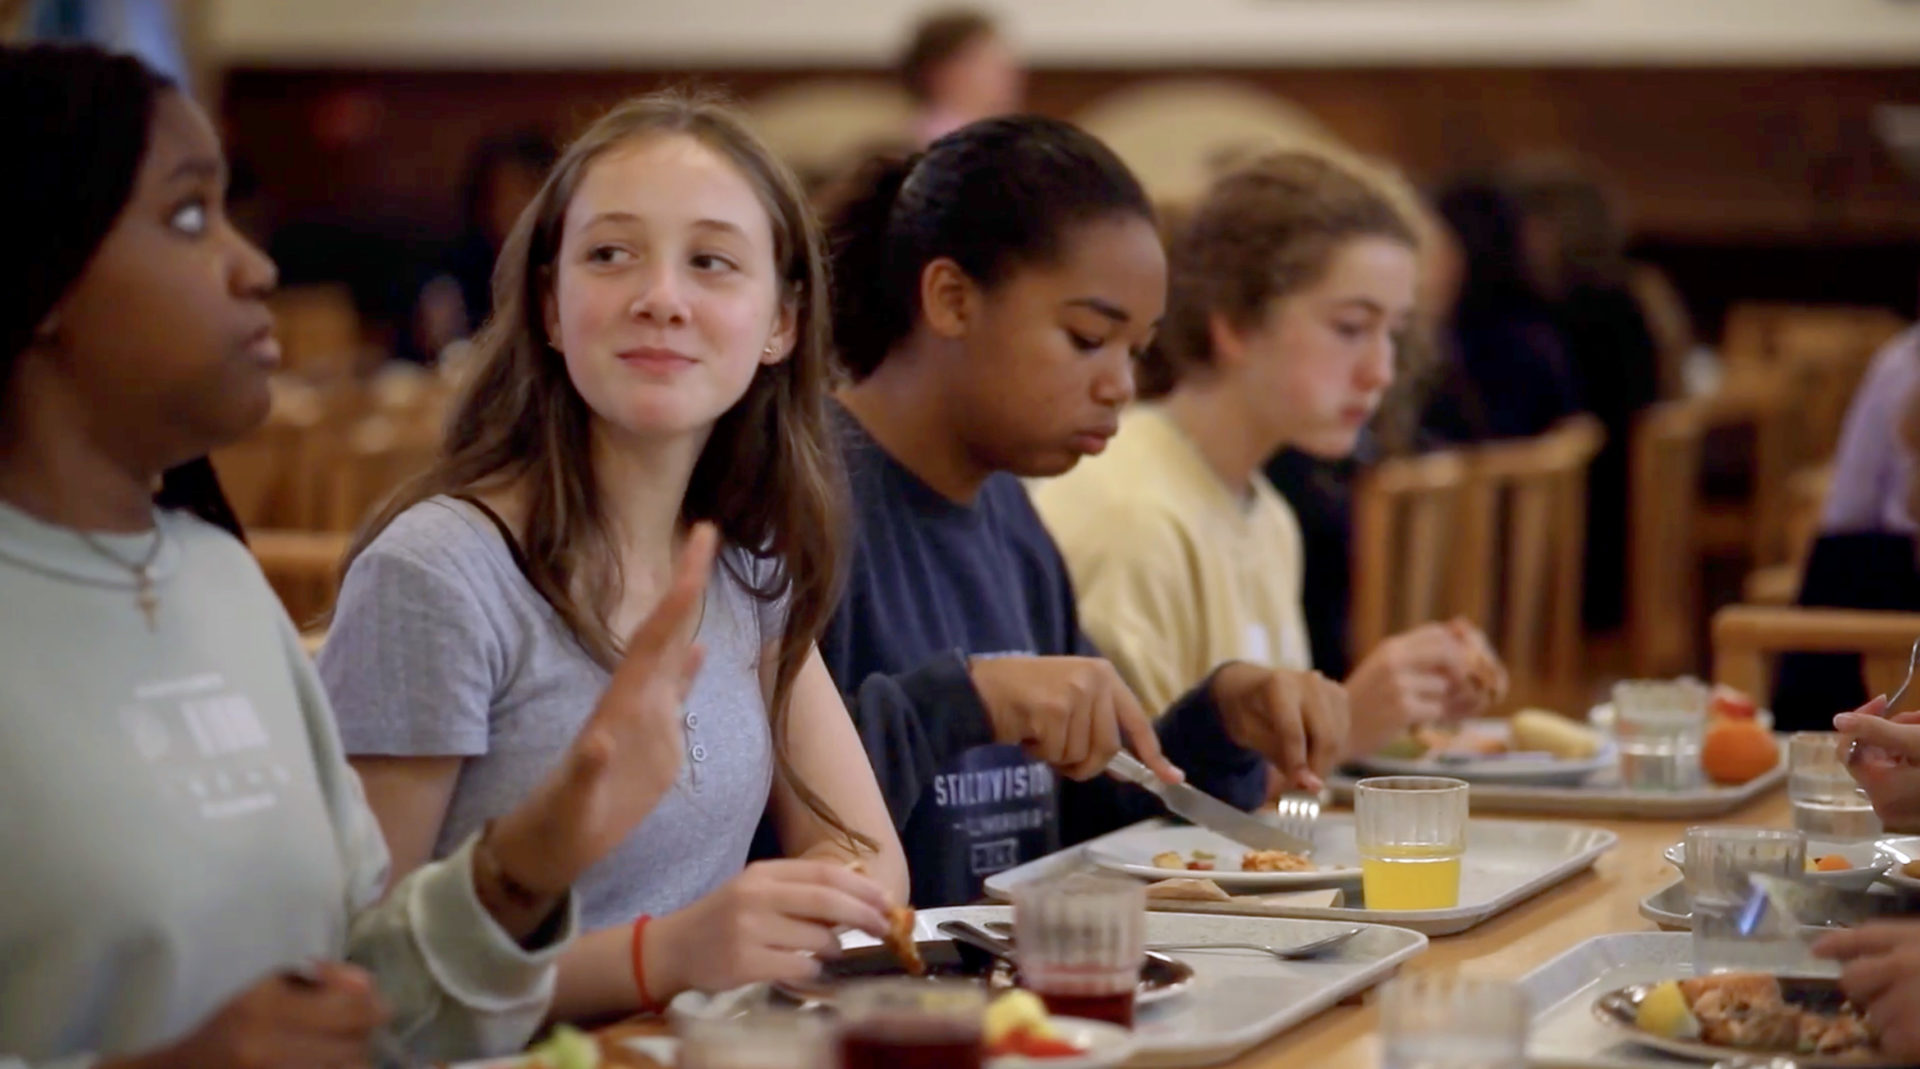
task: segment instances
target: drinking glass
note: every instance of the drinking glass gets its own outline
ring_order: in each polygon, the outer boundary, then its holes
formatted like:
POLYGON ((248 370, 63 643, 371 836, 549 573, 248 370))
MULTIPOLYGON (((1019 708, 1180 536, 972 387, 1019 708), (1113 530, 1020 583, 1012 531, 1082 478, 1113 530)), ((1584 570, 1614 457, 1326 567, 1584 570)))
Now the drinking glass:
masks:
POLYGON ((1389 776, 1364 779, 1356 783, 1354 800, 1356 835, 1362 868, 1363 895, 1366 908, 1380 910, 1449 909, 1458 905, 1468 812, 1468 784, 1460 779, 1426 776, 1389 776))
POLYGON ((1623 681, 1613 686, 1614 732, 1620 756, 1621 780, 1628 788, 1652 790, 1684 790, 1698 787, 1705 780, 1700 766, 1701 748, 1707 722, 1710 690, 1696 680, 1686 679, 1674 681, 1623 681))
POLYGON ((1866 795, 1849 774, 1840 752, 1841 736, 1835 732, 1799 732, 1789 737, 1789 795, 1795 827, 1814 838, 1848 841, 1879 838, 1883 828, 1866 795))
POLYGON ((694 1018, 680 1022, 676 1030, 681 1039, 678 1069, 834 1069, 837 1063, 832 1031, 826 1019, 818 1015, 764 1007, 729 1018, 694 1018))
POLYGON ((1135 997, 1145 957, 1145 886, 1138 881, 1091 873, 1077 873, 1057 879, 1036 881, 1018 886, 1013 893, 1015 936, 1020 984, 1038 995, 1051 1013, 1106 1021, 1132 1028, 1135 997))
POLYGON ((893 977, 848 984, 839 995, 841 1065, 846 1069, 899 1069, 902 1065, 931 1069, 981 1069, 984 1061, 984 1021, 988 994, 978 983, 893 977))
POLYGON ((1740 933, 1736 921, 1740 906, 1750 894, 1749 873, 1763 873, 1796 879, 1804 873, 1806 837, 1800 830, 1713 826, 1690 827, 1685 840, 1685 882, 1691 899, 1694 965, 1697 974, 1728 970, 1771 970, 1802 957, 1805 949, 1793 933, 1740 933))

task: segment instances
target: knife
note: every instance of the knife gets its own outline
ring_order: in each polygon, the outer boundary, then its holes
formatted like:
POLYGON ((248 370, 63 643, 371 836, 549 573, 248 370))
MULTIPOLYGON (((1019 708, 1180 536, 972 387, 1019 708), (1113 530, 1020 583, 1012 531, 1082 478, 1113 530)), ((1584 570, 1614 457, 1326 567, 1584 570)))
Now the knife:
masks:
POLYGON ((1913 902, 1900 896, 1832 888, 1769 874, 1751 873, 1748 877, 1751 890, 1734 915, 1737 929, 1743 935, 1752 935, 1759 931, 1769 916, 1783 918, 1800 925, 1851 927, 1879 917, 1913 916, 1913 902))
POLYGON ((1169 811, 1200 827, 1256 850, 1281 850, 1309 857, 1314 849, 1311 843, 1264 822, 1188 784, 1167 784, 1130 753, 1123 750, 1115 754, 1104 771, 1122 781, 1134 784, 1156 795, 1169 811))

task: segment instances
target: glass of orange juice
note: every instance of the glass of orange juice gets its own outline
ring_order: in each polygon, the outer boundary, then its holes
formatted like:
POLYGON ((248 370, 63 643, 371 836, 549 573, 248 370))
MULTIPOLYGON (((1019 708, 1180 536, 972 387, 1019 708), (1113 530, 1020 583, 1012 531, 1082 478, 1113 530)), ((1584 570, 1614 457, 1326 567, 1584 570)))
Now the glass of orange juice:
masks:
POLYGON ((1468 784, 1456 778, 1424 776, 1392 776, 1363 779, 1356 785, 1354 803, 1358 852, 1361 858, 1363 892, 1366 908, 1378 910, 1448 909, 1458 905, 1468 812, 1468 784))

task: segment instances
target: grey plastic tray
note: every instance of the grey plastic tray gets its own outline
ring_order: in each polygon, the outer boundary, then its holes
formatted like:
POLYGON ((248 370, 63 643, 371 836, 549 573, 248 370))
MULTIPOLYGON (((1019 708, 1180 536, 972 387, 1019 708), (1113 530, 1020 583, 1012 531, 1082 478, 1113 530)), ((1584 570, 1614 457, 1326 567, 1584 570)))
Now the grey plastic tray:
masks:
MULTIPOLYGON (((1127 1064, 1138 1069, 1212 1065, 1232 1058, 1382 981, 1427 946, 1427 937, 1403 928, 1367 924, 1360 934, 1327 955, 1306 961, 1282 962, 1260 952, 1237 950, 1178 952, 1174 955, 1195 968, 1195 984, 1185 995, 1140 1010, 1135 1025, 1141 1048, 1127 1064)), ((1147 918, 1147 939, 1153 942, 1247 941, 1275 945, 1307 940, 1352 926, 1310 920, 1155 913, 1147 918)), ((978 924, 1012 920, 1010 906, 968 906, 923 910, 917 917, 917 938, 938 940, 937 924, 956 917, 978 924)), ((710 997, 689 993, 673 1000, 673 1015, 728 1015, 759 996, 757 987, 710 997)), ((842 939, 847 947, 873 944, 872 939, 856 932, 842 939)))
MULTIPOLYGON (((1435 936, 1462 932, 1582 872, 1618 841, 1615 832, 1574 824, 1470 819, 1467 849, 1463 864, 1460 906, 1448 910, 1380 911, 1342 905, 1322 907, 1243 896, 1224 902, 1178 901, 1152 902, 1155 910, 1243 916, 1291 917, 1397 925, 1435 936)), ((1144 822, 998 874, 985 882, 989 896, 1009 901, 1013 887, 1032 880, 1096 867, 1086 856, 1087 849, 1168 824, 1163 819, 1144 822)), ((1344 841, 1347 853, 1352 853, 1353 819, 1350 814, 1323 815, 1314 832, 1317 846, 1344 841)), ((1357 886, 1346 893, 1357 898, 1357 886)))
MULTIPOLYGON (((1527 1064, 1548 1069, 1670 1069, 1707 1063, 1678 1058, 1634 1043, 1596 1019, 1591 1009, 1597 996, 1621 986, 1692 974, 1692 936, 1688 933, 1661 932, 1606 935, 1590 938, 1529 973, 1518 982, 1531 999, 1533 1013, 1527 1064)), ((1831 963, 1808 961, 1794 970, 1809 975, 1836 975, 1831 963)))
MULTIPOLYGON (((1708 786, 1684 791, 1629 790, 1620 784, 1617 768, 1594 773, 1580 786, 1536 786, 1484 783, 1470 783, 1470 805, 1474 812, 1498 812, 1572 816, 1593 819, 1643 819, 1682 820, 1706 818, 1732 813, 1783 784, 1787 771, 1783 746, 1783 759, 1773 770, 1746 784, 1735 787, 1708 786)), ((1328 783, 1336 802, 1351 803, 1354 778, 1343 774, 1334 776, 1328 783)))

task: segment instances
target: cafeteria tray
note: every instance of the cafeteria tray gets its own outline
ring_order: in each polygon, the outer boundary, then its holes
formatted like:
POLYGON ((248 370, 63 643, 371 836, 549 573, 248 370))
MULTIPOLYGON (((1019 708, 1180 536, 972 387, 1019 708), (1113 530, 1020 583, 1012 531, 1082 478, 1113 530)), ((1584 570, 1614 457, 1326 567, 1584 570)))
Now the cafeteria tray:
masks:
MULTIPOLYGON (((1661 932, 1602 935, 1589 938, 1529 973, 1518 982, 1531 1001, 1532 1012, 1527 1065, 1547 1069, 1676 1069, 1687 1066, 1705 1067, 1707 1063, 1676 1057, 1631 1042, 1619 1031, 1600 1022, 1591 1010, 1598 996, 1624 986, 1692 974, 1692 938, 1689 933, 1661 932)), ((1807 959, 1794 970, 1803 975, 1838 975, 1832 963, 1807 959)))
MULTIPOLYGON (((1280 961, 1257 951, 1227 950, 1174 953, 1196 971, 1193 987, 1183 996, 1137 1010, 1135 1030, 1141 1046, 1127 1065, 1139 1069, 1212 1065, 1232 1058, 1384 980, 1427 946, 1426 936, 1401 928, 1369 923, 1357 936, 1322 956, 1302 961, 1280 961)), ((1146 918, 1148 942, 1250 942, 1277 945, 1306 941, 1353 926, 1313 920, 1156 913, 1146 918)), ((674 999, 669 1011, 678 1017, 732 1014, 762 998, 765 989, 759 985, 711 997, 690 992, 674 999)), ((936 928, 943 920, 962 919, 979 925, 1011 921, 1011 907, 987 905, 921 910, 916 919, 916 939, 941 940, 936 928)), ((857 931, 842 937, 847 949, 874 944, 874 940, 857 931)))
MULTIPOLYGON (((1238 896, 1228 901, 1148 900, 1151 909, 1187 913, 1306 918, 1396 925, 1434 936, 1463 932, 1584 871, 1617 842, 1615 832, 1573 824, 1473 819, 1468 822, 1468 850, 1463 860, 1460 905, 1447 910, 1385 911, 1364 909, 1358 886, 1348 889, 1347 904, 1332 906, 1305 905, 1282 897, 1238 896)), ((1170 822, 1155 818, 1003 872, 986 880, 987 894, 1000 901, 1010 900, 1013 887, 1033 880, 1096 867, 1086 853, 1126 837, 1168 826, 1170 822)), ((1354 830, 1352 814, 1322 815, 1315 827, 1316 849, 1341 848, 1352 854, 1354 830)))
MULTIPOLYGON (((1532 786, 1509 784, 1469 783, 1470 808, 1475 812, 1498 812, 1581 817, 1591 819, 1691 820, 1721 816, 1742 808, 1783 784, 1787 773, 1784 745, 1781 760, 1772 770, 1745 784, 1737 786, 1706 785, 1696 789, 1667 791, 1626 789, 1620 782, 1617 769, 1606 769, 1592 774, 1579 786, 1532 786)), ((1350 805, 1355 778, 1339 773, 1327 782, 1335 800, 1350 805)), ((1432 774, 1446 775, 1442 769, 1432 774)))

